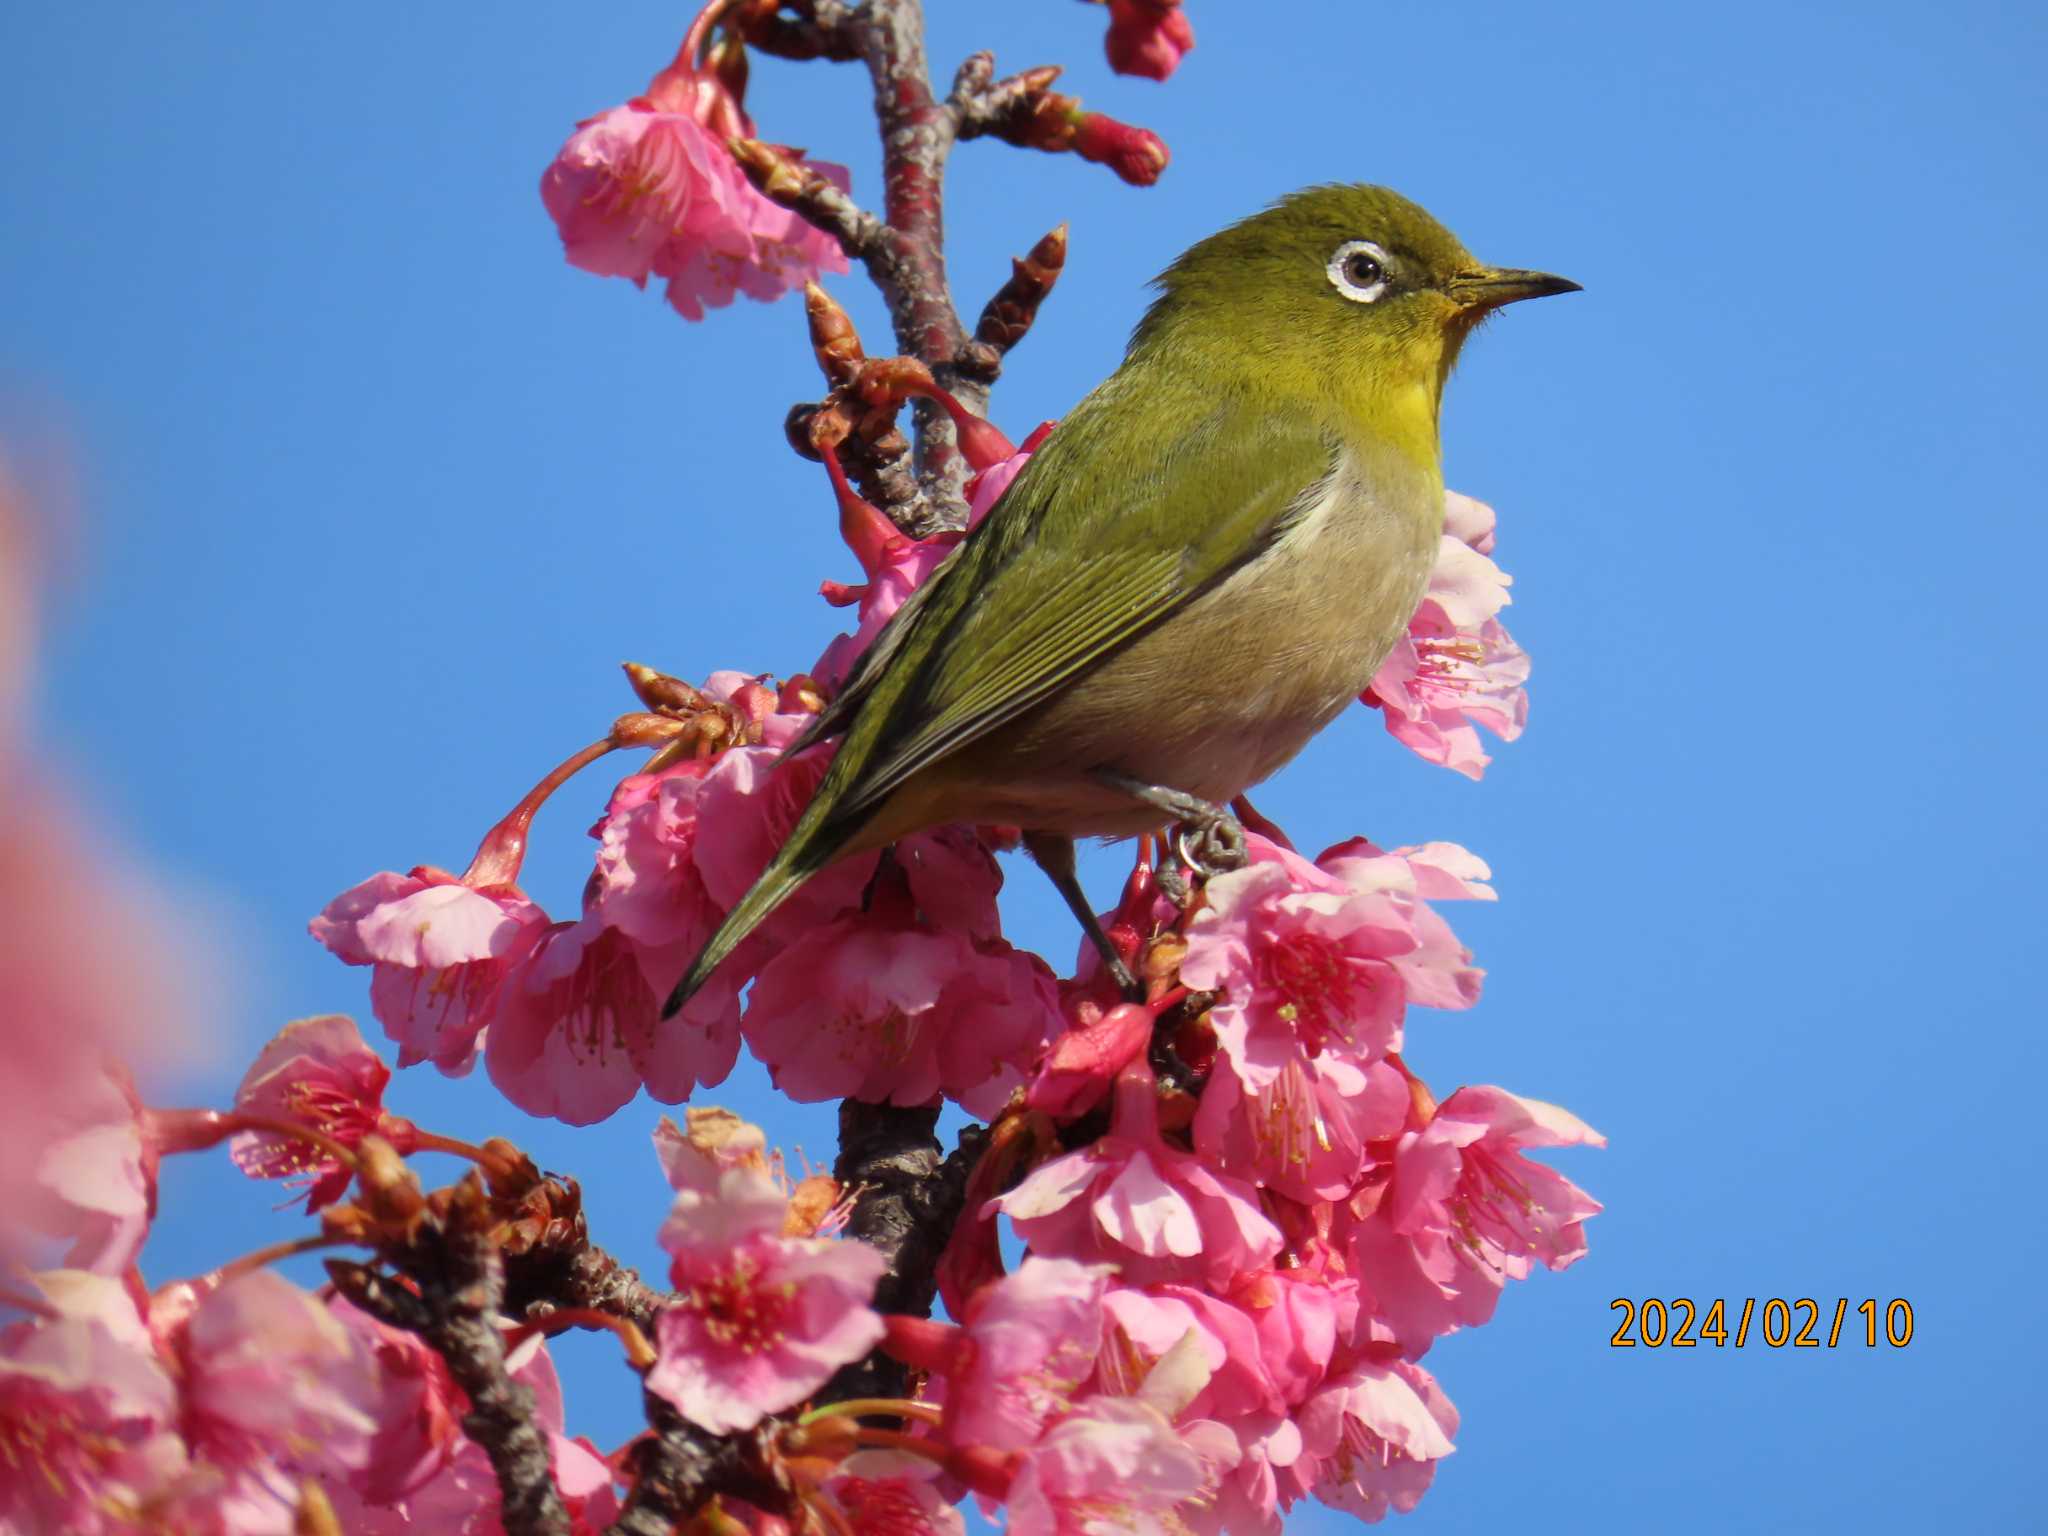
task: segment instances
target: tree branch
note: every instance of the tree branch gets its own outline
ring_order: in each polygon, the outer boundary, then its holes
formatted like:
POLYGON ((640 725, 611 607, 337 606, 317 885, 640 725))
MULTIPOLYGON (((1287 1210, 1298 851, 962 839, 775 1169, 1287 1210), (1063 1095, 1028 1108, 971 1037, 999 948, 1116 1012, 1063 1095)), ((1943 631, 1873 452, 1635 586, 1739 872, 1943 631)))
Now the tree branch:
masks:
POLYGON ((841 0, 789 0, 786 5, 774 0, 755 0, 736 20, 745 43, 773 56, 799 61, 820 59, 849 62, 861 59, 860 45, 850 24, 857 13, 841 0), (779 14, 784 8, 796 12, 792 17, 779 14))
POLYGON ((541 1321, 559 1309, 585 1308, 630 1321, 651 1337, 655 1315, 672 1300, 669 1294, 646 1284, 635 1269, 624 1266, 603 1249, 586 1240, 566 1252, 508 1256, 505 1265, 506 1307, 509 1315, 528 1321, 541 1321))
MULTIPOLYGON (((970 1174, 988 1139, 986 1126, 966 1127, 954 1152, 942 1162, 935 1134, 938 1108, 905 1108, 846 1100, 840 1106, 840 1152, 833 1175, 844 1189, 858 1191, 846 1232, 880 1250, 889 1264, 873 1299, 878 1311, 922 1317, 929 1314, 936 1294, 938 1263, 960 1215, 970 1174)), ((838 1371, 819 1393, 820 1401, 902 1396, 907 1378, 900 1364, 879 1351, 838 1371)))
POLYGON ((850 258, 872 265, 885 242, 887 231, 880 220, 856 204, 848 194, 802 162, 761 141, 735 138, 727 146, 751 183, 769 199, 799 214, 814 226, 833 236, 850 258))
POLYGON ((992 84, 993 56, 985 52, 972 55, 958 73, 950 100, 958 117, 960 138, 964 140, 991 134, 1000 135, 1015 131, 1035 114, 1038 103, 1063 71, 1057 66, 1039 66, 992 84))
POLYGON ((644 1392, 644 1405, 651 1432, 633 1444, 628 1457, 635 1486, 605 1536, 671 1536, 696 1514, 707 1498, 722 1491, 744 1499, 769 1514, 781 1514, 793 1508, 794 1492, 773 1473, 772 1438, 779 1424, 773 1418, 754 1430, 730 1436, 713 1436, 690 1422, 670 1403, 653 1392, 644 1392))
POLYGON ((535 1393, 507 1371, 504 1337, 497 1325, 504 1294, 504 1274, 498 1251, 490 1239, 491 1211, 481 1180, 473 1172, 455 1187, 442 1218, 425 1222, 397 1261, 419 1287, 418 1299, 426 1314, 421 1335, 440 1355, 472 1406, 463 1418, 464 1431, 489 1457, 500 1487, 502 1524, 507 1536, 570 1536, 571 1522, 554 1480, 548 1439, 535 1421, 535 1393))
MULTIPOLYGON (((869 0, 855 28, 873 85, 884 158, 885 211, 889 234, 878 260, 868 264, 888 305, 899 351, 927 363, 938 382, 978 413, 986 408, 986 387, 959 378, 954 363, 967 338, 951 299, 944 260, 943 185, 945 165, 958 129, 954 108, 933 98, 926 61, 920 0, 869 0)), ((964 525, 967 466, 958 452, 952 422, 936 404, 920 399, 913 408, 919 481, 941 524, 964 525)))

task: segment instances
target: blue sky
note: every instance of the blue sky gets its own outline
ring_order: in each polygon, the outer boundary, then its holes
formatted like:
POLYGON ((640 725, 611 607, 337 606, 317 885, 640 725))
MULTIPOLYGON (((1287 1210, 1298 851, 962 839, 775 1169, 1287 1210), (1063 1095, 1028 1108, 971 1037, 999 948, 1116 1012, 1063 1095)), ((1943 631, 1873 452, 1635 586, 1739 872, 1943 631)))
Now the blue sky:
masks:
MULTIPOLYGON (((1157 128, 1176 157, 1161 186, 1141 193, 1077 162, 976 143, 953 162, 952 273, 970 313, 1040 232, 1071 221, 1072 265, 995 398, 1014 434, 1060 412, 1114 366, 1148 278, 1191 240, 1302 183, 1376 179, 1424 201, 1487 259, 1569 273, 1587 293, 1509 312, 1469 347, 1444 417, 1448 481, 1498 506, 1517 637, 1535 657, 1531 727, 1477 786, 1407 757, 1363 711, 1338 722, 1259 797, 1301 842, 1460 840, 1493 862, 1501 904, 1453 915, 1492 974, 1477 1012, 1414 1021, 1409 1057, 1439 1088, 1489 1081, 1570 1106, 1612 1139, 1566 1166, 1607 1204, 1582 1265, 1511 1292, 1493 1326, 1442 1342, 1428 1361, 1465 1415, 1459 1445, 1411 1530, 2013 1529, 2038 1518, 2040 1335, 2025 1307, 2044 1227, 2026 1178, 2041 1057, 2036 869, 2042 849, 2041 529, 2044 14, 2024 5, 1576 6, 1189 3, 1201 45, 1167 86, 1107 75, 1097 13, 1063 0, 999 6, 932 0, 939 67, 985 45, 1008 67, 1061 61, 1088 104, 1157 128), (1906 1350, 1611 1349, 1613 1299, 1649 1297, 1907 1298, 1918 1328, 1906 1350)), ((303 937, 306 916, 373 868, 462 863, 485 825, 627 703, 616 663, 793 670, 837 628, 815 584, 851 576, 819 474, 781 445, 783 409, 816 389, 797 307, 744 305, 687 327, 654 296, 565 267, 535 183, 573 121, 637 91, 675 46, 687 7, 227 6, 8 7, 0 37, 17 68, 3 122, 0 393, 13 432, 58 424, 78 455, 89 522, 82 572, 53 619, 39 713, 55 770, 223 932, 234 976, 217 1046, 164 1096, 224 1099, 256 1044, 291 1016, 367 1009, 364 984, 303 937)), ((644 1100, 589 1133, 523 1121, 488 1086, 408 1074, 395 1105, 450 1135, 508 1134, 587 1183, 596 1234, 645 1264, 663 1206, 644 1100)), ((220 1161, 166 1170, 167 1230, 148 1256, 157 1280, 297 1230, 220 1161)), ((860 72, 766 62, 750 100, 766 135, 851 164, 857 194, 877 186, 860 72)), ((591 776, 543 815, 528 886, 557 909, 573 907, 605 783, 591 776)), ((597 1343, 567 1345, 572 1425, 613 1443, 638 1422, 624 1372, 597 1343)), ((1072 930, 1035 875, 1016 869, 1004 902, 1012 935, 1065 956, 1072 930)), ((775 1112, 746 1071, 717 1095, 828 1160, 830 1108, 775 1112)), ((885 333, 873 297, 853 278, 834 285, 874 341, 885 333)), ((1084 870, 1106 898, 1120 853, 1084 870)))

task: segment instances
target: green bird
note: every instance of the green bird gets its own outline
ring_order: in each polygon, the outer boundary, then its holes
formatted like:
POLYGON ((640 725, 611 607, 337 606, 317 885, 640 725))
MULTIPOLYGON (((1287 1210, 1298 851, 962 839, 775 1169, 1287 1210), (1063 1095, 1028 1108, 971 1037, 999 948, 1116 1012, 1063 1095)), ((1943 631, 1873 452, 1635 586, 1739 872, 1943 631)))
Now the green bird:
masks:
POLYGON ((1556 275, 1482 265, 1425 209, 1380 186, 1330 185, 1305 189, 1193 246, 1165 272, 1119 368, 1061 421, 979 526, 892 618, 791 754, 836 735, 839 752, 784 845, 712 937, 668 1002, 671 1014, 802 881, 835 861, 953 821, 1018 826, 1121 982, 1130 983, 1073 875, 1073 838, 1135 836, 1175 819, 1198 828, 1215 863, 1229 863, 1235 824, 1221 807, 1277 770, 1368 685, 1421 601, 1439 545, 1444 505, 1438 422, 1443 386, 1473 326, 1501 304, 1578 289, 1556 275))

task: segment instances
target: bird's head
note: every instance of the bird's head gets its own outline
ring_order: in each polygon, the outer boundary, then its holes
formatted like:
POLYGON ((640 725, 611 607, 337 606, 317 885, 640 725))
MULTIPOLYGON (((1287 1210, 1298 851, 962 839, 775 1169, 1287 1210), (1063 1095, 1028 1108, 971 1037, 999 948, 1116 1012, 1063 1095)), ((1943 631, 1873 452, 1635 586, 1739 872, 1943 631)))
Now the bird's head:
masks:
POLYGON ((1508 302, 1577 290, 1579 284, 1545 273, 1487 266, 1421 206, 1381 186, 1340 184, 1306 188, 1194 245, 1157 280, 1162 294, 1138 329, 1132 346, 1189 347, 1209 365, 1228 355, 1260 384, 1339 396, 1357 409, 1376 409, 1395 397, 1425 405, 1432 432, 1441 390, 1466 336, 1481 319, 1508 302))

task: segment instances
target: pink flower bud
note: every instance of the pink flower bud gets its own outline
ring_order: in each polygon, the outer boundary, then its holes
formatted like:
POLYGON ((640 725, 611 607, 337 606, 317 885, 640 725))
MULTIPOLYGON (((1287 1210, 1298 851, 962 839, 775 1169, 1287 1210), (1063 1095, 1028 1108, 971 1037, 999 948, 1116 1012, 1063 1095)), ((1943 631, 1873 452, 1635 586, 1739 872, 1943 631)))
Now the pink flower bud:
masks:
POLYGON ((1026 1096, 1029 1106, 1060 1119, 1072 1119, 1086 1113, 1106 1098, 1116 1073, 1148 1047, 1156 1020, 1153 1011, 1143 1004, 1125 1003, 1113 1008, 1090 1023, 1073 1028, 1059 1038, 1047 1054, 1026 1096))
POLYGON ((1195 44, 1194 32, 1178 0, 1109 0, 1110 26, 1105 38, 1105 51, 1114 72, 1165 81, 1195 44))
POLYGON ((1085 160, 1109 166, 1119 178, 1134 186, 1151 186, 1157 182, 1169 162, 1171 154, 1163 141, 1151 131, 1120 122, 1101 113, 1082 113, 1077 121, 1073 150, 1085 160))
POLYGON ((965 1336, 960 1327, 932 1319, 889 1314, 884 1316, 886 1331, 880 1345, 891 1357, 912 1369, 936 1376, 950 1375, 958 1369, 965 1336))

